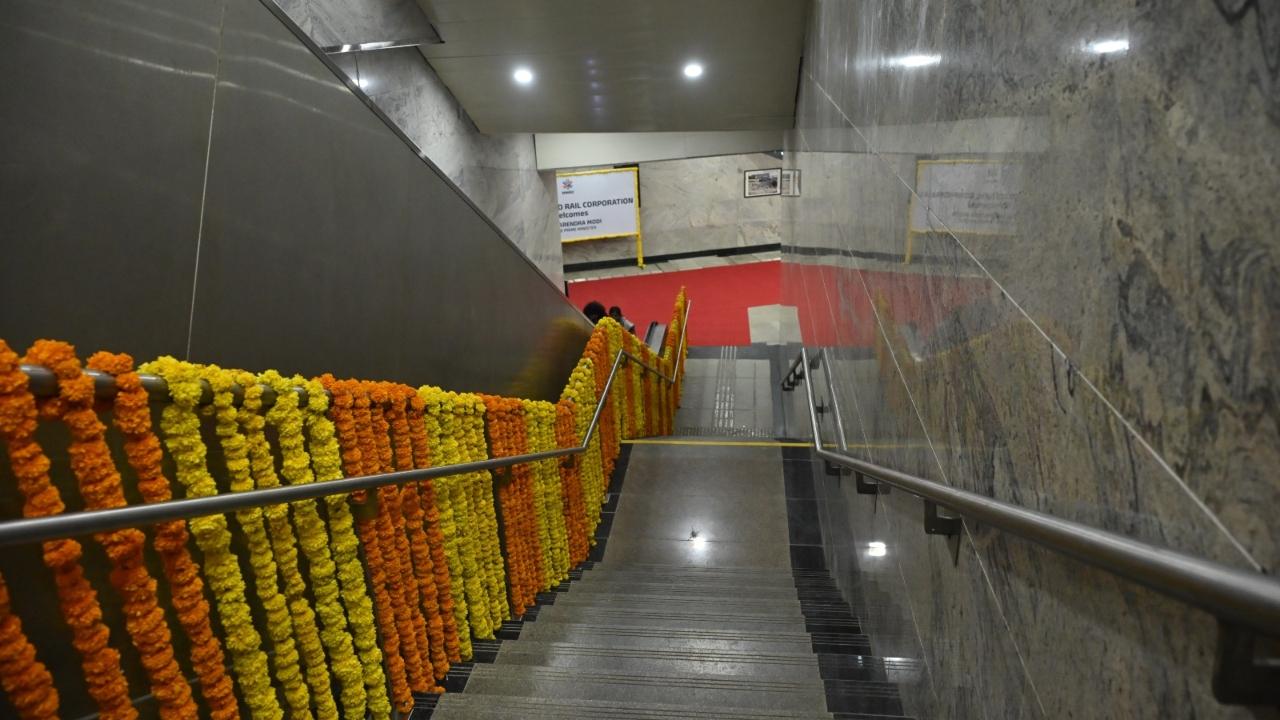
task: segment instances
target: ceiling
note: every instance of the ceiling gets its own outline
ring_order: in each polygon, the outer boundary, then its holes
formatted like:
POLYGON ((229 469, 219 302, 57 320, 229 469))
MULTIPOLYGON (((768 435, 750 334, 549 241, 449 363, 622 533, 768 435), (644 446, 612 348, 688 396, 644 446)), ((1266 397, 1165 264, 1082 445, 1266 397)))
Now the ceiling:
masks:
POLYGON ((809 5, 809 0, 417 0, 444 42, 419 48, 483 133, 741 130, 787 129, 793 126, 797 83, 809 5), (690 60, 702 64, 705 74, 692 81, 682 71, 690 60), (531 69, 535 80, 524 86, 512 79, 516 68, 531 69))

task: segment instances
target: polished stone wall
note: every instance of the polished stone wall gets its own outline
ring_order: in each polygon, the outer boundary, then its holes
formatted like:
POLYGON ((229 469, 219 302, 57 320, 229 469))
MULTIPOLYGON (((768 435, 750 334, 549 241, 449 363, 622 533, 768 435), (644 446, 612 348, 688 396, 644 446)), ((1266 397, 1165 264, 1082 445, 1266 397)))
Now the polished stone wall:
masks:
MULTIPOLYGON (((641 224, 646 255, 707 251, 746 246, 778 244, 780 240, 781 207, 795 198, 767 197, 744 198, 744 171, 782 167, 782 160, 767 154, 753 153, 639 163, 641 190, 641 224)), ((565 245, 564 264, 635 257, 634 242, 629 239, 608 239, 565 245)))
MULTIPOLYGON (((432 161, 559 287, 563 280, 562 258, 556 221, 554 172, 537 170, 533 135, 485 135, 480 132, 419 51, 412 47, 332 55, 333 59, 432 161)), ((280 0, 279 5, 320 46, 381 41, 415 40, 435 34, 414 0, 362 0, 340 3, 329 0, 280 0)))
MULTIPOLYGON (((787 164, 802 170, 804 196, 783 205, 784 295, 797 304, 806 343, 831 347, 849 443, 874 462, 1240 568, 1275 572, 1280 561, 1280 532, 1270 515, 1280 501, 1280 243, 1274 231, 1280 221, 1280 52, 1273 8, 1265 3, 1120 4, 1087 0, 1050 6, 1021 2, 852 2, 820 0, 811 17, 795 132, 788 138, 787 164)), ((920 500, 898 493, 872 500, 827 477, 821 481, 828 560, 849 580, 855 566, 906 602, 900 613, 871 620, 889 652, 919 653, 927 667, 913 700, 920 715, 934 717, 1228 717, 1245 711, 1216 704, 1209 688, 1215 633, 1212 618, 981 525, 966 523, 958 547, 922 533, 920 500), (884 556, 869 553, 872 540, 887 543, 884 556)))

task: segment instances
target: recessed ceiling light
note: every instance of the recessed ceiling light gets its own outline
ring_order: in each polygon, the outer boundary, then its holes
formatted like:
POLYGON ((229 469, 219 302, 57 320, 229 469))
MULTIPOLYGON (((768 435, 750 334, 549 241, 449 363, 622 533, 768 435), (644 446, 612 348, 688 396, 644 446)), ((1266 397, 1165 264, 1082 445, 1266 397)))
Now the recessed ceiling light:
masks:
POLYGON ((936 54, 913 54, 891 59, 890 64, 902 67, 910 68, 921 67, 940 64, 941 56, 936 54))
POLYGON ((873 541, 868 543, 868 555, 874 557, 884 557, 887 553, 887 548, 885 543, 881 541, 873 541))
POLYGON ((1106 54, 1127 51, 1130 46, 1129 41, 1124 38, 1119 39, 1101 40, 1089 43, 1084 47, 1087 51, 1098 54, 1106 54))
POLYGON ((683 72, 686 77, 692 79, 702 76, 704 69, 700 63, 694 62, 690 62, 683 67, 683 72))
POLYGON ((520 67, 515 70, 513 74, 513 78, 518 84, 525 85, 531 84, 534 79, 534 75, 532 71, 525 67, 520 67))

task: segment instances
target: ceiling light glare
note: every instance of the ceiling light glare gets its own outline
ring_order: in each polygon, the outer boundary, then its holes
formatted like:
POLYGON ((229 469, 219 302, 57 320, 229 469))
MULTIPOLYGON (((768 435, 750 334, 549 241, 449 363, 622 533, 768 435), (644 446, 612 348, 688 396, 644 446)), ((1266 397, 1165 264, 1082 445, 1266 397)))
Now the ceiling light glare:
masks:
POLYGON ((1086 51, 1097 54, 1107 54, 1127 51, 1130 47, 1129 41, 1125 37, 1120 39, 1101 40, 1088 43, 1085 47, 1086 51))
POLYGON ((887 548, 885 542, 876 541, 868 543, 868 555, 874 557, 884 557, 887 553, 887 548))
POLYGON ((518 83, 522 85, 528 85, 532 83, 534 79, 534 75, 532 71, 525 67, 520 67, 515 70, 513 74, 513 79, 518 83))
POLYGON ((694 62, 690 62, 684 66, 683 73, 687 78, 694 79, 701 77, 703 75, 704 69, 700 63, 694 62))
POLYGON ((912 54, 892 59, 889 64, 900 67, 909 68, 915 68, 936 65, 941 62, 941 56, 937 54, 912 54))

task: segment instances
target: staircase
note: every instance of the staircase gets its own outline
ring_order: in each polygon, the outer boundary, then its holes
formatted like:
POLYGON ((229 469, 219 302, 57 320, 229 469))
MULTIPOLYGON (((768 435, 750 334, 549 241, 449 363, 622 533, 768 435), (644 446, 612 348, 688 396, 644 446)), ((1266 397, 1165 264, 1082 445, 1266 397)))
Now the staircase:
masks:
MULTIPOLYGON (((636 445, 618 471, 594 558, 557 589, 544 594, 523 619, 505 624, 497 641, 478 644, 476 663, 457 666, 446 680, 446 695, 424 697, 410 720, 468 718, 617 718, 659 720, 666 718, 827 718, 860 719, 904 717, 897 686, 892 680, 913 660, 877 658, 859 620, 821 564, 820 547, 796 545, 812 534, 817 522, 812 499, 787 498, 796 483, 785 477, 779 448, 702 445, 636 445)), ((886 602, 869 588, 861 594, 875 602, 886 602)))

